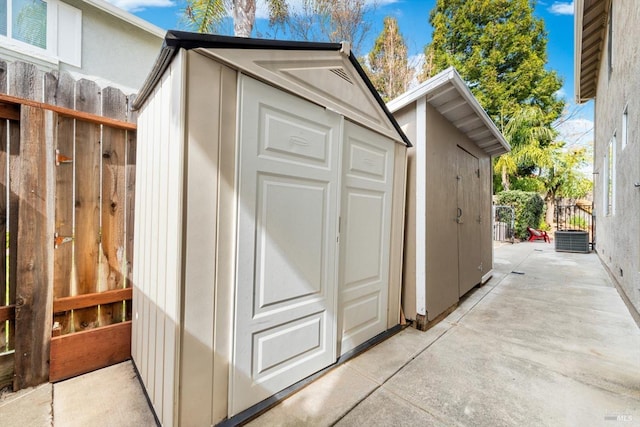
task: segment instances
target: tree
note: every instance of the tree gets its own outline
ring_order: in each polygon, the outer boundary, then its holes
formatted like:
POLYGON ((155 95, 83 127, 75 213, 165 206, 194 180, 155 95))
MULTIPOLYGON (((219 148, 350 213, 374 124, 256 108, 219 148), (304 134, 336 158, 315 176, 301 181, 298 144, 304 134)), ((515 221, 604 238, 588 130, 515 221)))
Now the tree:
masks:
POLYGON ((586 148, 580 147, 567 150, 563 143, 557 143, 550 147, 552 161, 550 167, 541 171, 540 178, 544 186, 546 193, 544 199, 547 207, 546 212, 545 222, 550 225, 554 222, 554 214, 556 198, 580 198, 584 197, 591 191, 593 184, 579 169, 587 165, 588 154, 586 148))
POLYGON ((372 21, 371 16, 375 8, 375 2, 371 3, 364 0, 303 0, 298 8, 292 8, 288 10, 288 14, 281 26, 290 32, 291 37, 298 40, 338 42, 346 41, 350 43, 353 52, 358 53, 364 40, 370 30, 372 21))
POLYGON ((525 170, 529 173, 533 170, 551 166, 552 160, 549 148, 556 136, 555 131, 545 123, 544 113, 540 107, 525 105, 514 112, 512 117, 502 131, 506 139, 512 148, 511 152, 502 155, 495 161, 494 171, 501 174, 502 190, 510 190, 510 178, 520 175, 518 170, 525 170))
POLYGON ((385 102, 390 100, 405 92, 408 88, 414 74, 413 68, 409 66, 407 47, 403 38, 399 32, 397 20, 391 17, 384 17, 384 23, 383 30, 375 41, 372 51, 368 54, 368 66, 366 69, 373 84, 385 102))
POLYGON ((547 37, 542 20, 534 17, 531 0, 438 0, 429 20, 434 29, 431 43, 425 49, 425 66, 420 77, 421 81, 450 66, 455 66, 481 104, 500 129, 518 112, 521 105, 534 105, 539 107, 543 113, 545 125, 549 125, 558 118, 565 103, 554 95, 562 83, 556 72, 545 70, 547 37))
MULTIPOLYGON (((185 9, 184 16, 187 22, 195 31, 203 33, 215 33, 224 18, 231 12, 234 24, 234 35, 241 37, 250 37, 255 22, 256 0, 187 0, 187 5, 185 9)), ((284 22, 288 14, 288 5, 286 0, 266 0, 269 9, 270 23, 273 25, 284 22)))

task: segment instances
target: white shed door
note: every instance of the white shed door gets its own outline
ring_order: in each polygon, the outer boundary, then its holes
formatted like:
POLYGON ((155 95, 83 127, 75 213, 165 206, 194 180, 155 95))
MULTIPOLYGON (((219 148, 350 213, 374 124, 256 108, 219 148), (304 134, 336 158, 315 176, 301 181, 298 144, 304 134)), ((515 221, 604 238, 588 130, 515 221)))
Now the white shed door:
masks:
POLYGON ((394 142, 378 134, 345 121, 344 136, 343 169, 341 196, 341 209, 339 305, 339 330, 342 334, 340 353, 341 355, 385 330, 387 326, 389 275, 389 256, 394 154, 394 142))
POLYGON ((234 415, 336 361, 336 330, 337 236, 339 184, 340 116, 308 102, 247 77, 241 76, 239 150, 238 250, 235 328, 231 374, 229 416, 234 415))

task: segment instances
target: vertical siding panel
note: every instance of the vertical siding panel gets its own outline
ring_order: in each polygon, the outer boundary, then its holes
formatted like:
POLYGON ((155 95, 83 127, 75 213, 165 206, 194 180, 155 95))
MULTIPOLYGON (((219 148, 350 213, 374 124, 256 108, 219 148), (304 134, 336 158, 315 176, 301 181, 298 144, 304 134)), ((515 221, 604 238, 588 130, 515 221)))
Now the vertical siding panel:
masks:
MULTIPOLYGON (((218 164, 219 168, 218 201, 217 213, 218 217, 217 253, 216 266, 215 315, 214 324, 216 331, 231 331, 233 323, 233 305, 236 243, 235 238, 236 222, 236 172, 236 140, 237 72, 226 67, 222 67, 220 110, 220 123, 224 124, 220 129, 219 158, 218 164)), ((227 416, 229 367, 228 355, 231 351, 231 333, 215 333, 214 352, 213 424, 217 424, 227 416)))
MULTIPOLYGON (((144 259, 143 266, 144 270, 142 284, 143 297, 142 316, 143 320, 142 325, 142 339, 141 343, 142 351, 141 358, 143 362, 144 381, 148 391, 148 374, 149 368, 148 353, 149 319, 149 294, 151 263, 152 261, 150 255, 152 243, 150 230, 151 226, 151 210, 152 185, 151 180, 153 169, 152 152, 154 144, 154 131, 156 106, 159 89, 157 87, 153 96, 153 100, 148 107, 149 111, 147 128, 149 133, 146 135, 145 162, 144 190, 143 197, 144 197, 145 215, 143 223, 141 224, 144 229, 144 247, 142 257, 144 259)), ((149 394, 150 399, 153 401, 151 394, 149 394)))
POLYGON ((158 139, 158 149, 159 153, 157 181, 159 186, 158 203, 158 224, 157 228, 158 242, 156 246, 158 250, 156 269, 158 276, 156 282, 157 286, 156 301, 156 316, 155 357, 155 399, 161 413, 163 404, 163 376, 165 372, 164 359, 164 338, 165 330, 164 325, 165 310, 165 295, 167 283, 166 271, 167 259, 167 233, 168 229, 167 218, 168 202, 167 198, 168 192, 168 179, 171 169, 169 162, 168 150, 171 142, 172 129, 171 128, 170 111, 172 107, 171 91, 172 81, 168 79, 164 88, 161 122, 168 128, 158 139))
POLYGON ((178 359, 180 345, 178 336, 180 319, 179 302, 181 286, 182 262, 181 253, 182 243, 183 175, 184 153, 185 147, 184 121, 185 67, 184 55, 179 55, 174 61, 171 71, 171 86, 170 133, 168 151, 170 168, 168 172, 168 194, 170 195, 168 215, 166 284, 165 291, 165 331, 164 342, 165 368, 163 374, 163 392, 162 415, 165 425, 178 425, 177 417, 179 364, 178 359))
MULTIPOLYGON (((137 190, 138 197, 133 198, 134 210, 134 228, 137 234, 133 243, 133 259, 137 260, 137 265, 130 265, 130 273, 132 277, 133 297, 132 302, 133 306, 132 311, 133 316, 132 329, 132 356, 140 373, 142 369, 141 350, 140 342, 141 338, 141 331, 140 327, 141 301, 143 295, 140 291, 142 278, 141 273, 143 269, 141 254, 141 246, 144 241, 144 236, 141 235, 142 229, 140 226, 141 219, 144 211, 144 207, 140 195, 144 195, 144 188, 137 190)), ((142 172, 144 169, 144 148, 146 145, 146 114, 140 114, 138 120, 138 134, 137 139, 142 144, 137 144, 134 161, 136 166, 134 171, 135 175, 135 182, 139 185, 143 185, 142 172)))
POLYGON ((184 222, 185 232, 184 272, 185 277, 183 325, 181 363, 181 373, 183 380, 180 385, 181 394, 180 403, 181 425, 212 425, 212 417, 214 353, 213 349, 214 329, 214 285, 216 256, 217 186, 220 104, 216 102, 220 97, 220 78, 221 66, 197 53, 189 53, 189 76, 186 90, 188 103, 188 138, 186 186, 187 196, 184 222))
MULTIPOLYGON (((100 236, 100 163, 101 159, 100 140, 100 126, 76 120, 76 139, 75 160, 76 188, 75 245, 74 258, 78 282, 75 294, 86 294, 98 291, 99 244, 100 236)), ((83 79, 76 82, 76 109, 95 114, 100 114, 100 90, 97 83, 83 79)), ((75 331, 93 328, 98 326, 98 308, 88 308, 74 311, 74 325, 75 331)))

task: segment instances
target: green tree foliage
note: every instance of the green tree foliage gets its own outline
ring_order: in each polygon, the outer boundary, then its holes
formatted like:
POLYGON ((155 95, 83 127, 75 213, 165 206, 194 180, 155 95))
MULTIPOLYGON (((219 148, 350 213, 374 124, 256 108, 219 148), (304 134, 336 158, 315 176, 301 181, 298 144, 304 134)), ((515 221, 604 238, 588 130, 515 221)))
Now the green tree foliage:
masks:
POLYGON ((573 199, 584 198, 591 192, 593 184, 591 180, 587 178, 581 170, 587 163, 588 153, 584 147, 580 147, 566 150, 563 143, 556 143, 550 149, 552 161, 550 167, 542 169, 539 175, 539 179, 543 185, 544 189, 546 208, 546 215, 545 222, 550 225, 553 224, 555 213, 555 203, 557 198, 569 198, 573 199))
MULTIPOLYGON (((184 18, 192 30, 202 33, 215 33, 224 19, 228 14, 232 15, 234 23, 234 35, 241 37, 250 37, 255 22, 256 0, 187 0, 184 12, 184 18)), ((274 25, 282 23, 288 15, 288 4, 286 0, 266 0, 270 15, 270 23, 274 25)))
POLYGON ((497 194, 497 204, 509 206, 513 207, 515 212, 515 236, 521 239, 526 239, 528 234, 527 227, 538 228, 541 222, 544 206, 544 202, 540 195, 536 192, 527 192, 515 190, 501 192, 497 194))
POLYGON ((405 92, 408 88, 414 73, 413 68, 409 66, 407 45, 399 31, 397 20, 391 17, 385 17, 383 29, 375 41, 373 48, 368 56, 368 66, 365 68, 373 84, 385 102, 390 100, 405 92))
POLYGON ((556 72, 545 70, 547 38, 543 21, 533 16, 533 5, 531 0, 438 0, 430 15, 430 22, 434 29, 432 41, 425 49, 426 60, 421 79, 425 79, 450 66, 455 66, 483 107, 501 130, 523 105, 534 105, 539 107, 543 113, 545 124, 549 125, 558 118, 565 104, 554 95, 563 83, 556 72))
POLYGON ((494 172, 501 175, 502 190, 509 190, 511 178, 526 176, 535 169, 552 166, 552 161, 550 147, 557 133, 546 123, 544 113, 539 106, 524 105, 518 108, 503 130, 503 134, 513 150, 501 156, 495 161, 494 172))

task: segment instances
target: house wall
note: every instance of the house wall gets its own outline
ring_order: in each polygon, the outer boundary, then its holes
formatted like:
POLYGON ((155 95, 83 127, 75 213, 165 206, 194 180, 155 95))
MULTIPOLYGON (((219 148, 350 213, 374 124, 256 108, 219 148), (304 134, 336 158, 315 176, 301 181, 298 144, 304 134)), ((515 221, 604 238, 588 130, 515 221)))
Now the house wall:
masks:
POLYGON ((59 69, 99 77, 138 91, 152 67, 163 42, 162 37, 152 34, 114 16, 78 0, 68 0, 64 2, 82 10, 82 68, 77 68, 61 62, 59 69))
POLYGON ((640 189, 633 184, 640 181, 640 98, 640 44, 630 42, 630 34, 634 34, 640 24, 640 3, 633 0, 613 1, 612 69, 609 76, 608 55, 608 34, 604 41, 605 49, 601 58, 595 103, 594 184, 596 226, 596 251, 619 285, 619 288, 635 310, 636 320, 640 309, 640 214, 640 189), (605 199, 606 177, 605 158, 608 152, 608 144, 616 134, 614 210, 612 214, 606 215, 605 199), (625 106, 628 112, 628 143, 623 149, 622 120, 625 106))
POLYGON ((63 70, 74 74, 76 78, 84 77, 97 82, 102 87, 109 85, 118 87, 126 93, 137 92, 153 65, 163 42, 162 35, 153 34, 87 3, 80 0, 67 0, 63 2, 82 11, 81 62, 80 68, 42 55, 35 56, 19 51, 0 47, 0 55, 10 61, 20 60, 34 64, 44 71, 63 70))
POLYGON ((134 238, 132 357, 147 391, 150 400, 161 423, 168 426, 174 424, 178 383, 179 337, 182 272, 181 258, 183 189, 184 113, 182 97, 185 60, 182 54, 178 54, 139 114, 138 125, 136 172, 135 239, 134 238))

